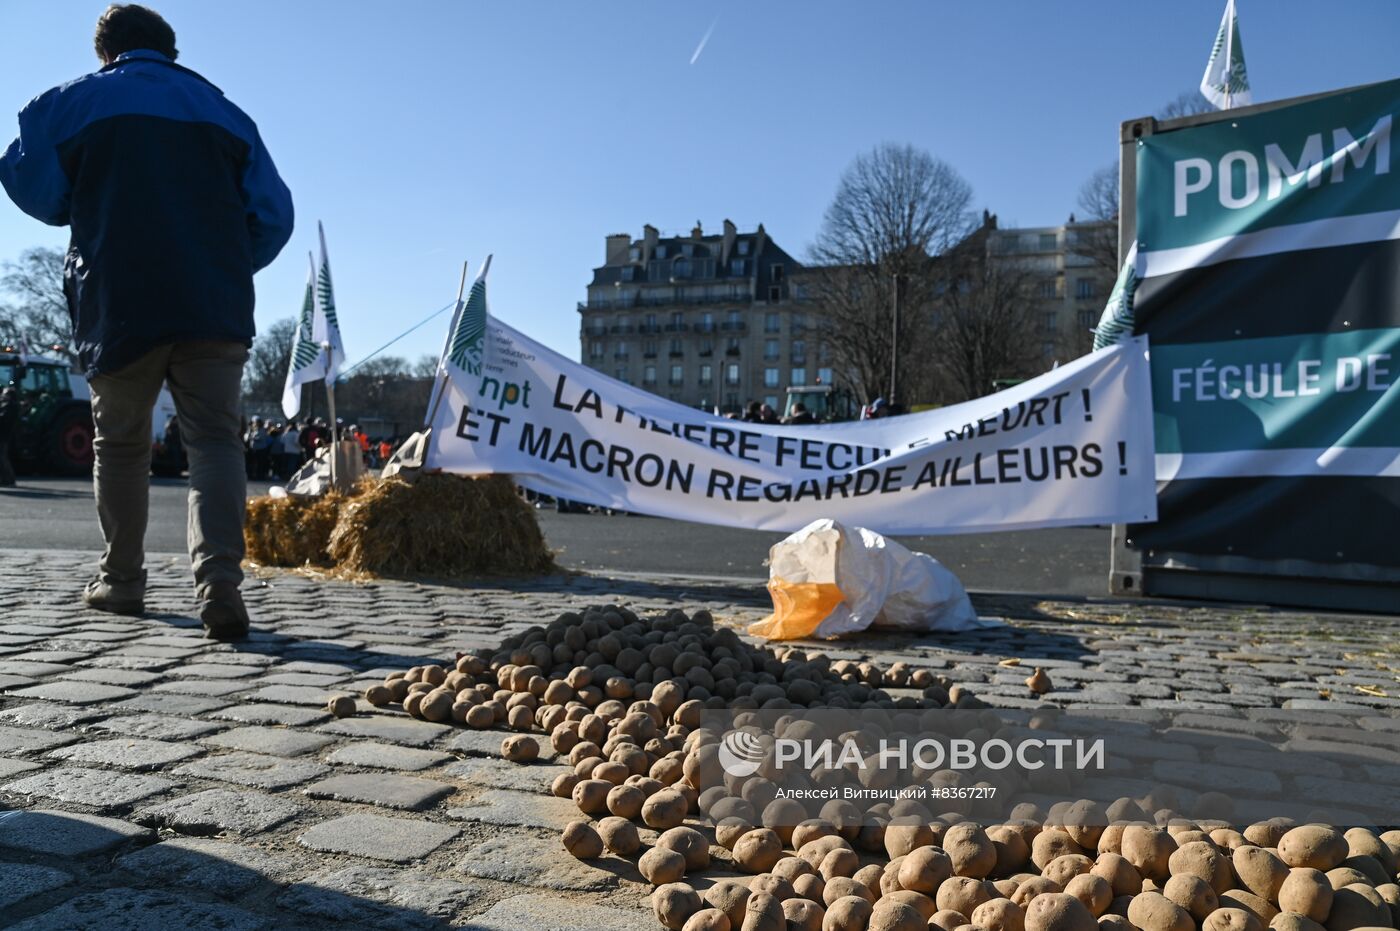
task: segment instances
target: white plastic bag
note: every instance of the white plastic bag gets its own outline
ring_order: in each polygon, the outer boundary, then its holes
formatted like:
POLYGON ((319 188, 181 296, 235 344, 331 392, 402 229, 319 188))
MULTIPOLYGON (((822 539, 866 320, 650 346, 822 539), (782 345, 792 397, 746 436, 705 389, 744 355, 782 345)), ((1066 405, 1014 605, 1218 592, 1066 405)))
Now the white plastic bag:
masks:
POLYGON ((831 638, 873 627, 933 631, 962 631, 990 625, 979 620, 959 579, 931 556, 915 552, 866 528, 849 528, 828 518, 809 524, 771 547, 769 590, 774 602, 774 614, 748 628, 752 634, 770 639, 831 638))

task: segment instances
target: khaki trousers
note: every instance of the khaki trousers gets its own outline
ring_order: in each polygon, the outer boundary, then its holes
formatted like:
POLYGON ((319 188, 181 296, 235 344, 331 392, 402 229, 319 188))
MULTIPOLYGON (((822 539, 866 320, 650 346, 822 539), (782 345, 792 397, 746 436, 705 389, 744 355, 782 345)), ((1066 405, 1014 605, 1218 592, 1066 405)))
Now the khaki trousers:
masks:
POLYGON ((187 341, 159 347, 120 370, 90 378, 95 429, 94 487, 99 519, 106 546, 100 565, 100 579, 118 591, 144 589, 144 541, 148 515, 153 410, 163 382, 169 384, 189 465, 188 544, 197 593, 212 583, 242 582, 243 532, 246 492, 246 478, 240 420, 242 372, 249 352, 241 343, 222 341, 187 341))

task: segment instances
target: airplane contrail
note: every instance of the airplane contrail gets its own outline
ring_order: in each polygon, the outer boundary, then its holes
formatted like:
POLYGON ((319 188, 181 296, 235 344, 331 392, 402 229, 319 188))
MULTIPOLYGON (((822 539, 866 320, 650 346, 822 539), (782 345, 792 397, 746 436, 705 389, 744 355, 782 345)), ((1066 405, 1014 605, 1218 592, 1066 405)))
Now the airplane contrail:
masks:
POLYGON ((717 24, 718 16, 712 22, 704 35, 700 41, 691 58, 689 64, 694 65, 702 53, 714 30, 717 24))

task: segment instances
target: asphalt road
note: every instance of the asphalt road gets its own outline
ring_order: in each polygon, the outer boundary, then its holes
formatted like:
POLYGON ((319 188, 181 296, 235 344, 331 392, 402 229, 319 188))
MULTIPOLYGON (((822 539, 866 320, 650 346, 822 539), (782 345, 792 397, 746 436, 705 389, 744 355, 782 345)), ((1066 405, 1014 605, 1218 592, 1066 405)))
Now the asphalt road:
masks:
MULTIPOLYGON (((548 509, 538 512, 546 538, 564 566, 582 570, 766 578, 764 563, 769 547, 783 537, 782 533, 749 531, 644 517, 564 514, 548 509)), ((906 547, 931 554, 954 571, 968 589, 1058 595, 1099 595, 1107 593, 1109 536, 1107 528, 1073 528, 1007 533, 899 539, 906 547)), ((101 542, 88 480, 22 477, 19 488, 0 490, 0 547, 99 551, 101 542)), ((153 553, 183 552, 185 548, 186 488, 183 480, 153 479, 147 549, 153 553)), ((266 486, 254 485, 249 493, 260 493, 266 486)))

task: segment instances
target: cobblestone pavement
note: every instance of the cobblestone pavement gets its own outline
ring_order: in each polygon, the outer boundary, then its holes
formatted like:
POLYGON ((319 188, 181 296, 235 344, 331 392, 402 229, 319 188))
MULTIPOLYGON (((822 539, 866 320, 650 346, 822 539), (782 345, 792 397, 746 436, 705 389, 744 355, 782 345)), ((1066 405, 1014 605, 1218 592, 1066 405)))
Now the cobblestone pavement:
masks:
MULTIPOLYGON (((391 671, 485 645, 582 604, 618 601, 636 609, 708 607, 721 623, 744 623, 766 613, 763 588, 714 581, 572 576, 460 586, 314 581, 292 573, 267 573, 246 585, 256 631, 243 645, 212 644, 189 615, 189 584, 182 560, 152 558, 147 617, 121 618, 86 610, 77 601, 93 559, 81 554, 12 551, 0 554, 0 926, 20 928, 312 928, 457 926, 504 931, 591 927, 613 931, 655 928, 635 867, 611 857, 585 865, 562 852, 557 830, 576 815, 571 804, 544 793, 559 765, 516 767, 497 758, 500 734, 459 730, 378 711, 335 721, 323 710, 329 693, 358 693, 391 671)), ((1129 705, 1185 728, 1280 736, 1303 743, 1345 718, 1375 734, 1366 751, 1371 764, 1400 774, 1397 619, 1100 601, 1064 602, 985 596, 974 598, 982 615, 1007 618, 1008 624, 956 637, 880 634, 821 647, 832 656, 908 661, 938 669, 996 706, 1033 707, 1015 660, 1047 668, 1057 686, 1045 699, 1084 710, 1129 705)))

